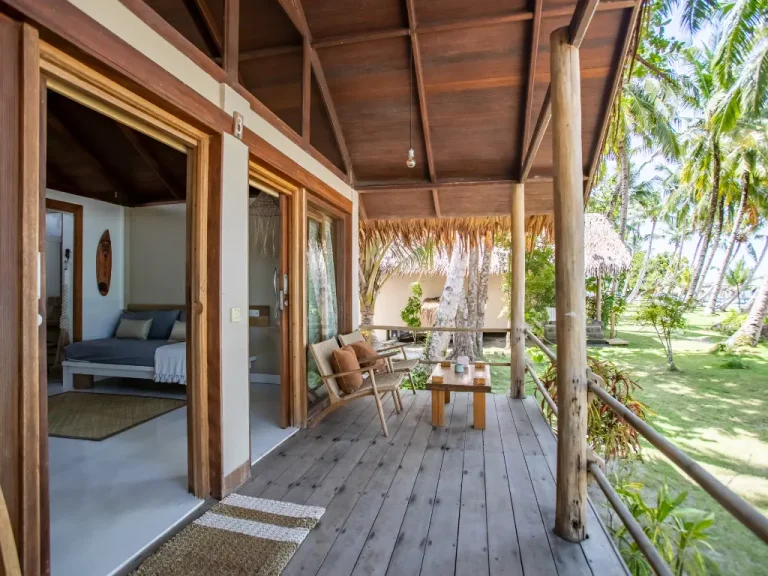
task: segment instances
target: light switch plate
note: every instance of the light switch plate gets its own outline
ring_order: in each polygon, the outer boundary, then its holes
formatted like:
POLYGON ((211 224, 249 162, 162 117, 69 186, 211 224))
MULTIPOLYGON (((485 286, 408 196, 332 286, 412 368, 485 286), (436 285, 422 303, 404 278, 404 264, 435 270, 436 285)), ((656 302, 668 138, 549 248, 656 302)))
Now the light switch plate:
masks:
POLYGON ((238 307, 233 307, 235 308, 231 308, 230 313, 231 322, 233 323, 240 322, 241 320, 241 309, 238 307))

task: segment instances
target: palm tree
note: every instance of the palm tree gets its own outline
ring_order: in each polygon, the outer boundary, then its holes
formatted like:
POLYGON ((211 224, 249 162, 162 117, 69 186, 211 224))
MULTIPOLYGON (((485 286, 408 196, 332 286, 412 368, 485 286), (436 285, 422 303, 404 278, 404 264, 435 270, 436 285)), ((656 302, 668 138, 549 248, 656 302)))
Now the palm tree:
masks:
MULTIPOLYGON (((747 250, 755 264, 751 268, 748 279, 744 284, 745 287, 750 286, 754 277, 756 271, 760 266, 765 257, 766 253, 768 253, 768 236, 765 237, 765 242, 759 256, 756 253, 753 247, 749 244, 747 244, 747 250)), ((721 309, 726 310, 736 299, 737 294, 733 294, 722 306, 721 309)))
POLYGON ((660 195, 655 189, 653 192, 640 200, 642 219, 651 221, 651 229, 648 238, 648 244, 639 274, 638 279, 632 291, 627 298, 627 302, 632 302, 637 297, 645 279, 648 264, 651 258, 655 233, 658 221, 664 215, 665 206, 661 199, 660 195))
POLYGON ((725 276, 725 279, 728 285, 735 290, 737 299, 739 312, 741 312, 741 301, 740 297, 742 290, 746 288, 749 280, 750 274, 744 259, 742 257, 736 264, 736 265, 729 270, 725 276))
POLYGON ((730 347, 741 345, 757 346, 768 309, 768 273, 763 278, 762 284, 750 309, 748 316, 738 330, 727 340, 726 345, 730 347))
POLYGON ((762 185, 765 180, 765 172, 763 168, 766 162, 765 139, 765 130, 754 129, 750 127, 740 131, 735 139, 732 154, 734 166, 732 171, 738 178, 740 182, 738 207, 734 217, 732 230, 722 265, 713 289, 708 306, 709 313, 714 314, 716 310, 716 302, 720 291, 737 242, 741 235, 743 221, 746 215, 753 223, 757 220, 755 205, 749 203, 751 193, 753 198, 762 191, 762 185))

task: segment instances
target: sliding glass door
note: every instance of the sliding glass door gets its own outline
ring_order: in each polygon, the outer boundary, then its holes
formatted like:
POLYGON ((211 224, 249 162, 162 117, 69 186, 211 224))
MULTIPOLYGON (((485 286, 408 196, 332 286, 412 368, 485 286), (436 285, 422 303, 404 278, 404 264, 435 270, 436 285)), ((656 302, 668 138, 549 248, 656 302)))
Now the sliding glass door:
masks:
MULTIPOLYGON (((336 337, 339 329, 339 305, 337 295, 337 265, 336 242, 337 226, 335 221, 328 216, 310 211, 308 217, 308 252, 307 263, 308 305, 307 319, 308 343, 312 344, 336 337)), ((313 358, 308 352, 308 406, 310 410, 321 404, 327 395, 313 358)))

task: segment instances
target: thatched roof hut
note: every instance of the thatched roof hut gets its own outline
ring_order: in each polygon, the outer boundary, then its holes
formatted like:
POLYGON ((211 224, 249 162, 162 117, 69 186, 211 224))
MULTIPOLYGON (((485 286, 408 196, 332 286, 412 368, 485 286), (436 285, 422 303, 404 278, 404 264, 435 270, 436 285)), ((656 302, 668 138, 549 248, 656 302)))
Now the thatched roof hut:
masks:
POLYGON ((628 249, 611 223, 604 215, 596 213, 586 213, 585 218, 585 277, 593 277, 612 276, 628 269, 631 265, 632 257, 628 249))
MULTIPOLYGON (((632 258, 629 251, 608 219, 601 214, 587 213, 585 217, 585 277, 592 277, 612 275, 622 272, 630 267, 632 258)), ((482 229, 480 220, 497 220, 495 219, 468 219, 444 219, 439 227, 428 228, 424 230, 412 227, 412 223, 421 221, 371 221, 361 222, 360 238, 393 240, 402 239, 416 245, 416 239, 421 237, 423 242, 432 241, 438 246, 445 248, 440 242, 445 236, 455 238, 464 234, 472 234, 474 238, 487 237, 488 231, 482 229), (453 221, 458 226, 451 234, 450 226, 453 221)), ((437 250, 431 262, 425 264, 416 259, 403 261, 401 252, 394 247, 384 260, 383 268, 392 270, 396 276, 442 276, 446 274, 449 265, 450 255, 448 250, 437 250)), ((490 274, 494 275, 505 274, 508 269, 509 259, 508 250, 496 246, 493 249, 490 274)), ((491 228, 492 233, 505 231, 501 222, 494 222, 492 226, 499 226, 499 229, 491 228)))

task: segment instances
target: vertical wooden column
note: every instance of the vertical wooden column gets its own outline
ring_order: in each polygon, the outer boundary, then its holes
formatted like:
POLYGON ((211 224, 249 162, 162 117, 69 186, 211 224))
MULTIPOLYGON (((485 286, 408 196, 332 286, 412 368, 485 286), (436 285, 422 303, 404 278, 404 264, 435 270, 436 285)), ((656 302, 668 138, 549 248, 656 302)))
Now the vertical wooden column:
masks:
POLYGON ((511 395, 515 398, 525 398, 525 312, 524 308, 525 294, 525 223, 524 200, 524 184, 514 184, 511 199, 511 234, 510 269, 512 278, 510 303, 511 317, 510 326, 512 331, 510 336, 511 354, 511 395))
POLYGON ((556 290, 558 427, 557 492, 555 531, 562 538, 575 542, 584 540, 586 532, 587 481, 586 438, 587 431, 586 318, 584 264, 584 219, 581 135, 581 108, 579 50, 569 43, 569 28, 563 27, 552 32, 550 40, 551 88, 553 131, 555 241, 556 290))
POLYGON ((224 36, 222 49, 223 67, 229 80, 233 82, 239 80, 239 28, 240 0, 225 0, 224 25, 224 36))

